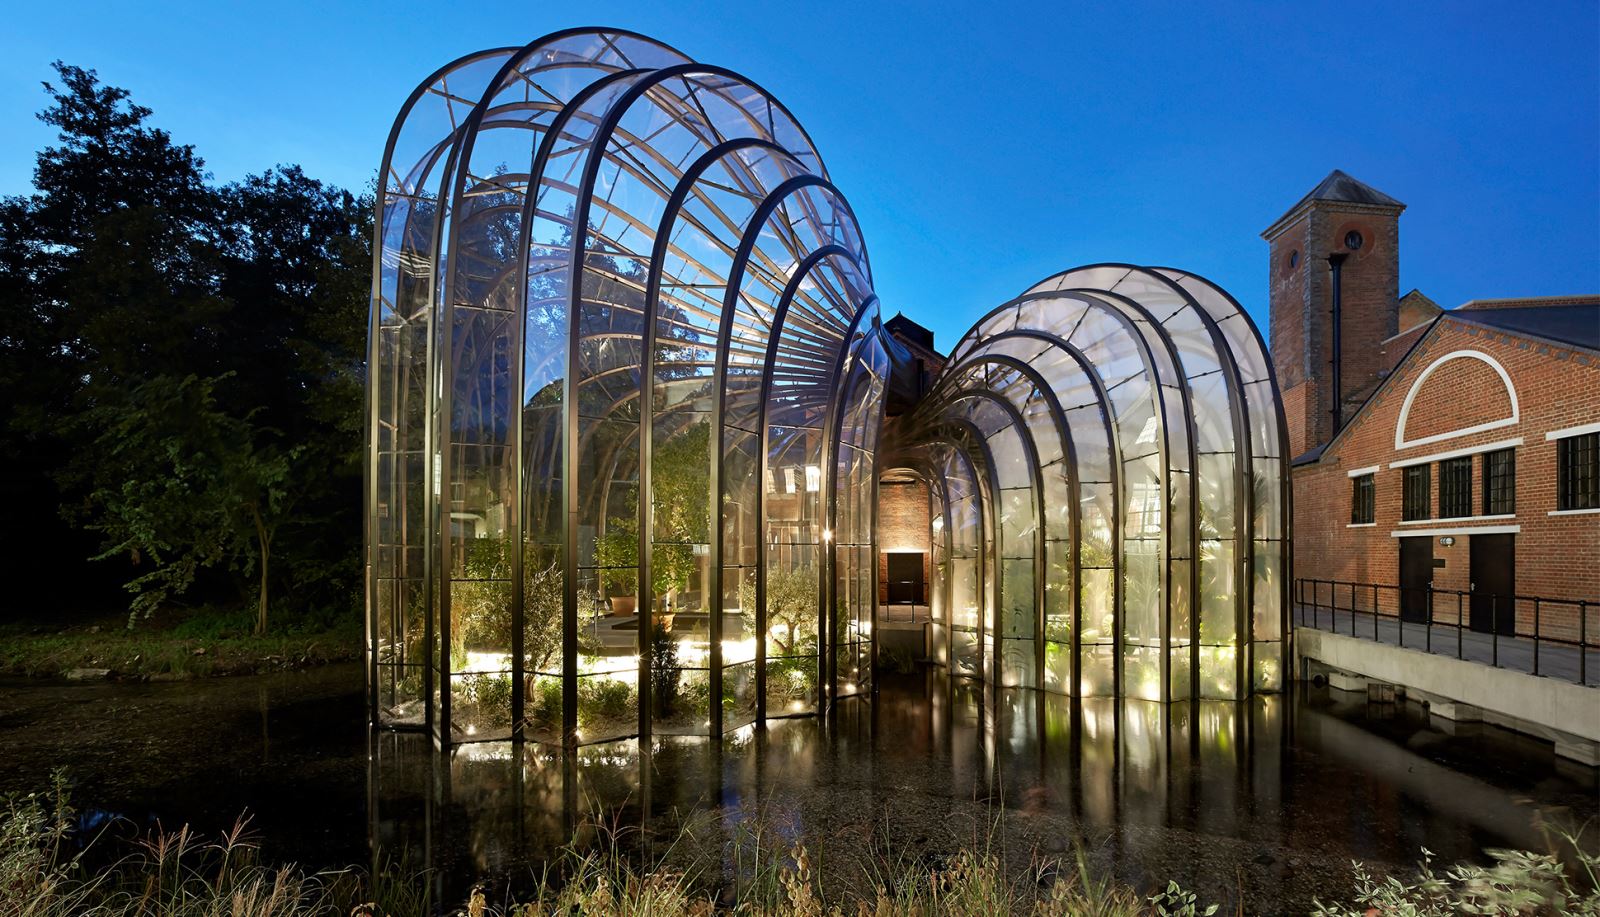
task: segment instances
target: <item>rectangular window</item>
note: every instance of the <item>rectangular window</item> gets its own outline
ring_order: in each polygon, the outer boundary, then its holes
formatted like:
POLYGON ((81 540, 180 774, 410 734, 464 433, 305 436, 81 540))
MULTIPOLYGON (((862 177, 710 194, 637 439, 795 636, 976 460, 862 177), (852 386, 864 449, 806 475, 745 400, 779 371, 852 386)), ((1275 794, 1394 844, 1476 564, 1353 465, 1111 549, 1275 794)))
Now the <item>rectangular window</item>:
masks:
POLYGON ((1471 477, 1472 461, 1470 457, 1462 457, 1440 461, 1439 500, 1439 517, 1444 518, 1466 517, 1472 515, 1471 502, 1471 477))
POLYGON ((1403 520, 1416 520, 1430 518, 1430 465, 1415 465, 1404 468, 1403 495, 1403 520))
POLYGON ((1600 432, 1558 439, 1558 510, 1600 509, 1600 432))
POLYGON ((1509 448, 1485 453, 1483 459, 1483 511, 1485 515, 1505 515, 1515 513, 1515 450, 1509 448))
POLYGON ((1369 524, 1375 522, 1375 487, 1373 474, 1365 474, 1352 478, 1351 524, 1369 524))

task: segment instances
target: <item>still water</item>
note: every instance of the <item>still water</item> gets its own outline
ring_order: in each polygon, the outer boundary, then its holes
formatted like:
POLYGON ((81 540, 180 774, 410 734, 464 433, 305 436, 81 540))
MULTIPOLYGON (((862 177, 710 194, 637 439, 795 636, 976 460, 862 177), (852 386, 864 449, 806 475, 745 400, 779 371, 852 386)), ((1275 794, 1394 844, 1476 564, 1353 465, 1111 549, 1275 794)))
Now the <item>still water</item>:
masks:
POLYGON ((368 732, 363 721, 361 667, 347 664, 299 673, 153 685, 0 683, 0 793, 40 790, 54 767, 69 767, 76 806, 143 825, 222 830, 247 811, 269 857, 315 867, 371 862, 375 845, 387 859, 440 869, 457 890, 478 877, 523 877, 575 836, 584 845, 607 837, 646 856, 729 858, 755 824, 777 839, 804 837, 828 880, 858 885, 886 859, 931 866, 961 846, 984 845, 1021 867, 1034 854, 1071 857, 1079 847, 1096 867, 1148 888, 1174 878, 1209 899, 1263 913, 1303 912, 1313 898, 1347 893, 1351 858, 1407 873, 1424 845, 1445 861, 1476 857, 1490 847, 1551 848, 1550 830, 1581 824, 1600 810, 1600 772, 1555 758, 1549 746, 1491 726, 1453 727, 1415 707, 1368 705, 1363 697, 1306 685, 1294 696, 1167 707, 1137 702, 1083 702, 1018 691, 987 703, 978 687, 927 676, 886 676, 874 701, 849 702, 831 720, 787 719, 723 742, 659 740, 643 755, 633 742, 588 748, 575 761, 507 743, 464 746, 440 756, 424 736, 368 732))

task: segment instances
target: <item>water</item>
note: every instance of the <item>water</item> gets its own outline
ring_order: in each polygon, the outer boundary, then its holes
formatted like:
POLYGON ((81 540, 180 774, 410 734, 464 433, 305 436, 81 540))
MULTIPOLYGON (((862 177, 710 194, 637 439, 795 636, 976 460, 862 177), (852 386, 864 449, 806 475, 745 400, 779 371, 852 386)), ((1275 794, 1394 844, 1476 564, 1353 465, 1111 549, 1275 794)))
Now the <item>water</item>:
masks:
POLYGON ((985 844, 1020 865, 1033 853, 1070 856, 1081 845, 1096 866, 1148 888, 1173 877, 1211 901, 1242 901, 1250 912, 1304 911, 1312 897, 1347 893, 1351 858, 1408 873, 1424 845, 1445 861, 1480 857, 1488 847, 1549 848, 1548 827, 1578 824, 1600 810, 1598 771, 1556 759, 1549 746, 1491 726, 1451 728, 1416 708, 1368 705, 1363 698, 1306 686, 1295 696, 1167 708, 1135 702, 1085 702, 1016 691, 987 708, 977 687, 924 676, 885 677, 876 703, 848 703, 831 722, 791 719, 723 741, 661 740, 642 756, 632 742, 589 748, 571 763, 536 746, 476 745, 440 757, 422 735, 368 733, 363 720, 361 669, 350 664, 298 673, 155 685, 0 685, 0 793, 40 789, 55 766, 70 767, 76 804, 146 826, 188 824, 216 832, 247 810, 269 857, 316 867, 370 862, 373 838, 394 858, 443 869, 457 890, 477 876, 521 876, 575 836, 584 844, 619 828, 621 846, 652 856, 727 858, 755 822, 777 837, 806 837, 830 882, 855 883, 889 851, 903 861, 931 865, 963 845, 985 844))

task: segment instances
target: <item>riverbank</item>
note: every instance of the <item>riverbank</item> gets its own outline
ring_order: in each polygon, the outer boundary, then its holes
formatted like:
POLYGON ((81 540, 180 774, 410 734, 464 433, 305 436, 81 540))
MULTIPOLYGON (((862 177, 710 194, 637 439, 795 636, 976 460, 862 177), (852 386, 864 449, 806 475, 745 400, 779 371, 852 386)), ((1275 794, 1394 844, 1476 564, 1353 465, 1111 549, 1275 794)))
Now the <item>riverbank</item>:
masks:
MULTIPOLYGON (((185 828, 141 837, 119 836, 115 825, 86 829, 69 804, 64 773, 57 772, 52 790, 8 801, 0 812, 0 913, 58 917, 88 913, 107 915, 234 913, 279 917, 344 914, 383 917, 446 912, 481 917, 540 914, 696 917, 728 913, 783 917, 835 915, 1001 917, 1025 914, 1035 917, 1198 917, 1219 912, 1171 880, 1149 894, 1096 873, 1080 851, 1075 858, 1011 854, 984 845, 966 848, 932 864, 884 849, 863 856, 856 880, 830 885, 816 868, 806 841, 758 822, 743 824, 732 842, 739 855, 705 857, 692 829, 686 829, 661 858, 640 865, 615 842, 581 854, 574 843, 559 861, 516 888, 499 882, 476 883, 459 903, 442 895, 443 877, 386 869, 375 872, 359 866, 317 871, 265 863, 245 821, 212 840, 185 828)), ((1352 867, 1356 892, 1350 899, 1312 903, 1317 917, 1354 917, 1375 913, 1405 913, 1428 917, 1465 913, 1554 914, 1600 912, 1600 892, 1595 885, 1600 858, 1586 857, 1570 872, 1553 855, 1496 850, 1491 867, 1462 865, 1439 871, 1426 858, 1411 881, 1375 876, 1359 863, 1352 867)))
POLYGON ((0 675, 81 681, 174 681, 213 676, 259 674, 308 668, 359 659, 362 647, 362 627, 354 615, 332 620, 296 620, 277 625, 262 636, 252 635, 249 615, 237 612, 204 610, 163 616, 128 627, 126 615, 100 615, 68 623, 29 622, 0 625, 0 675))

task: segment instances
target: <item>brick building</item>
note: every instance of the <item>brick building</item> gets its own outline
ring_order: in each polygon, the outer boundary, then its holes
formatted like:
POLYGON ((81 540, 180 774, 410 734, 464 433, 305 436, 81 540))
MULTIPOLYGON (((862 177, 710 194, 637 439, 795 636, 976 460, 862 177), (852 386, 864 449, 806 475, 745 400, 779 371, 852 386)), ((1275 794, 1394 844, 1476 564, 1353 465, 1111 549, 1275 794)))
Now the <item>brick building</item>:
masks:
MULTIPOLYGON (((927 603, 926 586, 930 578, 929 559, 930 494, 927 484, 917 475, 905 469, 890 469, 878 483, 879 568, 878 587, 880 604, 898 603, 921 605, 927 603)), ((916 376, 901 385, 891 385, 886 400, 886 416, 890 425, 915 402, 909 395, 919 396, 926 391, 933 377, 944 365, 946 358, 935 349, 933 332, 898 313, 883 324, 896 344, 909 352, 911 358, 902 362, 916 376)))
MULTIPOLYGON (((1336 170, 1263 234, 1270 246, 1270 349, 1285 404, 1293 461, 1294 577, 1399 587, 1357 591, 1357 604, 1416 620, 1427 620, 1431 587, 1433 618, 1485 630, 1575 638, 1581 626, 1577 606, 1543 603, 1536 617, 1534 603, 1509 596, 1600 601, 1600 295, 1475 301, 1446 311, 1418 291, 1398 296, 1398 222, 1405 205, 1336 170)), ((1588 627, 1600 624, 1592 608, 1588 627)))

